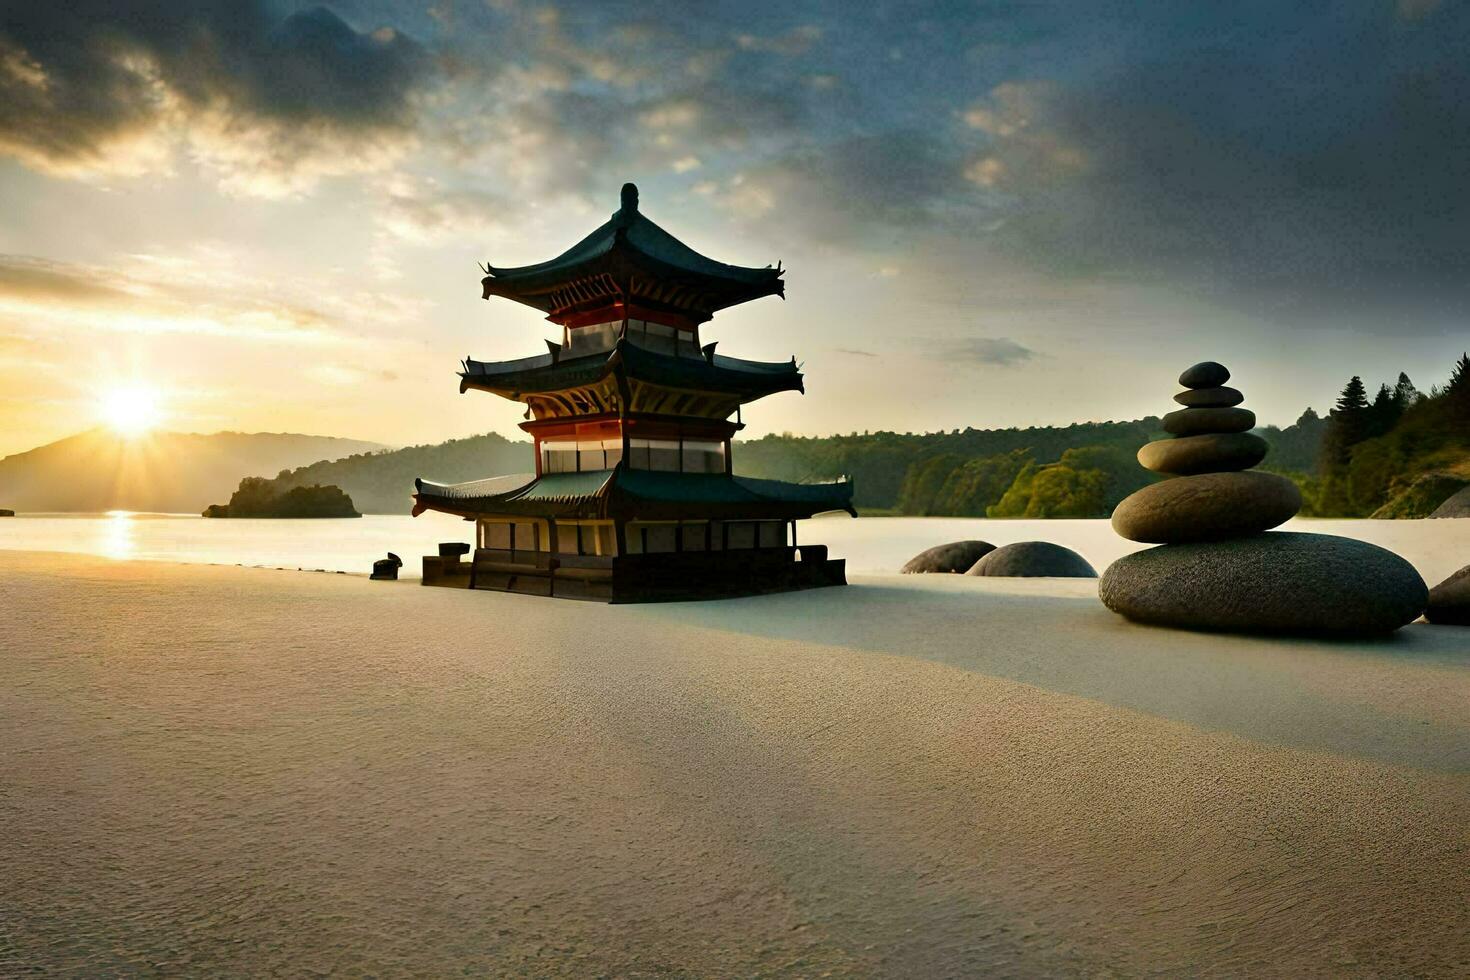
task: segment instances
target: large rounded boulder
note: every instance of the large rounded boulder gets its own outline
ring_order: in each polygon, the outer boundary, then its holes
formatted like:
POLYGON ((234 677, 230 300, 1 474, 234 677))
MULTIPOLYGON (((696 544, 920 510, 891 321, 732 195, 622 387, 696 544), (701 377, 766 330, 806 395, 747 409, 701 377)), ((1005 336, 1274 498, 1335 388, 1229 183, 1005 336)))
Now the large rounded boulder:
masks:
POLYGON ((1429 591, 1425 618, 1432 624, 1470 626, 1470 566, 1466 566, 1429 591))
POLYGON ((1098 591, 1106 607, 1134 621, 1189 629, 1274 634, 1332 634, 1353 636, 1386 634, 1416 619, 1428 603, 1428 588, 1414 567, 1393 552, 1358 540, 1319 534, 1275 532, 1221 542, 1166 545, 1131 554, 1113 563, 1103 574, 1098 591))
POLYGON ((979 540, 962 540, 929 548, 910 559, 901 569, 902 574, 939 573, 964 574, 985 555, 995 550, 995 545, 979 540))
POLYGON ((1470 518, 1470 487, 1465 487, 1451 496, 1442 503, 1429 515, 1433 518, 1470 518))
POLYGON ((1118 504, 1112 515, 1112 527, 1122 538, 1147 543, 1180 543, 1210 541, 1255 534, 1279 526, 1297 513, 1303 503, 1298 488, 1291 480, 1271 473, 1251 471, 1243 472, 1211 473, 1173 478, 1142 488, 1118 504))
POLYGON ((981 558, 966 574, 974 576, 1001 577, 1030 577, 1097 578, 1097 572, 1080 554, 1062 546, 1047 542, 1033 541, 1009 544, 998 548, 981 558))

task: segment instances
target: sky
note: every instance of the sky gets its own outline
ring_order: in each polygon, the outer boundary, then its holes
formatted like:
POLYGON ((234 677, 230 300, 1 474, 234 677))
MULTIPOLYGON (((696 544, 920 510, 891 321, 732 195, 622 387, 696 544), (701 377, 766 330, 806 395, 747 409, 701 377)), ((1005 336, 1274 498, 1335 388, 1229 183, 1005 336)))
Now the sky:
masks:
POLYGON ((478 262, 510 267, 551 258, 608 218, 624 181, 637 182, 646 215, 706 255, 741 266, 783 262, 788 293, 719 313, 702 331, 724 354, 804 363, 808 393, 778 395, 746 408, 747 434, 979 428, 1135 418, 1169 410, 1178 372, 1199 359, 1223 360, 1263 423, 1288 424, 1309 404, 1324 412, 1348 376, 1442 383, 1470 328, 1470 0, 1188 3, 1171 0, 903 3, 612 2, 533 4, 509 0, 438 0, 434 3, 90 0, 0 3, 0 454, 20 451, 95 425, 111 391, 154 391, 168 429, 308 432, 408 445, 493 430, 518 437, 519 407, 480 392, 457 393, 458 360, 526 357, 560 334, 531 309, 480 297, 478 262))

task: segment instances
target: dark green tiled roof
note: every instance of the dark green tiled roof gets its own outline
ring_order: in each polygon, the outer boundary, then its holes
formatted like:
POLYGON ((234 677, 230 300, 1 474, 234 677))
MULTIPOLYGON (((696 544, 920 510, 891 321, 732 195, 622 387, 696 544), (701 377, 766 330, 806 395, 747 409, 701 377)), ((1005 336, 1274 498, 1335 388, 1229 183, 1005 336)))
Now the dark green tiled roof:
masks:
POLYGON ((510 489, 501 481, 483 481, 445 486, 417 480, 417 510, 435 509, 458 513, 500 513, 569 518, 686 519, 801 519, 824 511, 843 510, 853 514, 851 481, 805 484, 724 475, 659 472, 619 467, 612 470, 547 475, 510 489))
POLYGON ((803 390, 802 375, 794 360, 782 362, 758 362, 715 354, 710 358, 672 355, 648 350, 624 338, 610 351, 569 359, 558 359, 549 354, 503 362, 465 360, 461 387, 475 386, 518 393, 552 392, 593 383, 621 364, 629 377, 667 387, 758 396, 786 390, 803 390))
POLYGON ((545 291, 559 285, 632 264, 653 275, 671 280, 698 281, 719 297, 716 309, 768 295, 785 295, 780 268, 756 268, 731 265, 701 255, 639 212, 636 188, 629 184, 624 187, 621 207, 610 219, 556 258, 520 267, 486 267, 488 274, 483 281, 486 296, 501 295, 541 308, 548 308, 542 297, 545 291))

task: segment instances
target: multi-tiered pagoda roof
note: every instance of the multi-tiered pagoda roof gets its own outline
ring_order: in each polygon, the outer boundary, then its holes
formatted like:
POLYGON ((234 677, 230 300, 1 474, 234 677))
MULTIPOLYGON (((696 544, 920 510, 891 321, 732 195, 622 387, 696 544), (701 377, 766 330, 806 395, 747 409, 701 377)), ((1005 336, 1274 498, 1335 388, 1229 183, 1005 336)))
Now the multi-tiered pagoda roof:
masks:
POLYGON ((484 267, 483 297, 499 296, 535 308, 563 330, 561 343, 548 341, 546 353, 508 361, 464 360, 459 373, 461 392, 478 389, 524 404, 538 462, 535 478, 500 478, 449 485, 417 480, 414 513, 432 509, 477 521, 476 569, 482 586, 523 592, 545 577, 549 593, 562 578, 591 595, 611 597, 721 594, 837 582, 842 565, 811 552, 804 563, 796 561, 795 521, 825 511, 853 511, 851 482, 800 484, 735 476, 730 464, 730 439, 741 427, 741 406, 774 393, 805 390, 796 359, 769 363, 726 356, 699 340, 699 327, 720 309, 768 296, 785 296, 780 267, 751 268, 719 263, 684 244, 639 212, 637 188, 624 186, 620 209, 590 235, 553 260, 515 268, 484 267))

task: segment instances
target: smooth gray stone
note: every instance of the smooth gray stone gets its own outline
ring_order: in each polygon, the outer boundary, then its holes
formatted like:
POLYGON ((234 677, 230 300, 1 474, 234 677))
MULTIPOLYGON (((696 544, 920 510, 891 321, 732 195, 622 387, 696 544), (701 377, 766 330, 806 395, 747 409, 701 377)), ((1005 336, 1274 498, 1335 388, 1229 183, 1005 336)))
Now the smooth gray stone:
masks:
POLYGON ((1433 518, 1470 518, 1470 487, 1466 487, 1455 493, 1439 505, 1429 516, 1433 518))
POLYGON ((1207 541, 1258 534, 1284 523, 1297 513, 1302 503, 1299 490, 1291 480, 1275 474, 1260 472, 1227 472, 1178 477, 1150 485, 1130 495, 1117 505, 1110 520, 1114 529, 1122 538, 1147 543, 1177 543, 1207 541))
POLYGON ((1165 431, 1175 436, 1185 436, 1203 434, 1243 432, 1255 427, 1256 417, 1251 410, 1235 407, 1214 408, 1184 408, 1168 413, 1163 417, 1162 424, 1165 431))
POLYGON ((1184 387, 1194 389, 1209 388, 1224 385, 1230 378, 1230 371, 1222 364, 1212 361, 1205 361, 1194 365, 1187 369, 1179 376, 1178 383, 1184 387))
POLYGON ((1049 542, 1032 541, 1008 544, 998 548, 981 558, 966 574, 974 576, 1003 577, 1032 577, 1097 578, 1097 572, 1081 555, 1070 549, 1049 542))
POLYGON ((1465 566, 1429 591, 1425 618, 1432 624, 1470 626, 1470 566, 1465 566))
POLYGON ((1217 433, 1161 439, 1146 444, 1138 450, 1137 458, 1142 466, 1155 472, 1180 475, 1246 470, 1261 462, 1269 450, 1269 445, 1264 439, 1250 432, 1235 433, 1217 433))
POLYGON ((937 573, 964 574, 981 558, 995 549, 994 545, 984 541, 974 540, 963 540, 937 546, 927 549, 909 560, 900 570, 904 574, 937 573))
POLYGON ((1105 570, 1099 585, 1100 598, 1109 609, 1135 621, 1190 629, 1276 634, 1313 633, 1346 636, 1362 636, 1388 633, 1418 618, 1428 601, 1428 590, 1419 574, 1404 558, 1382 548, 1353 539, 1317 534, 1274 532, 1222 542, 1166 545, 1124 556, 1105 570))
POLYGON ((1239 405, 1244 399, 1244 394, 1237 389, 1225 386, 1197 389, 1187 389, 1173 396, 1176 402, 1187 407, 1229 407, 1239 405))

